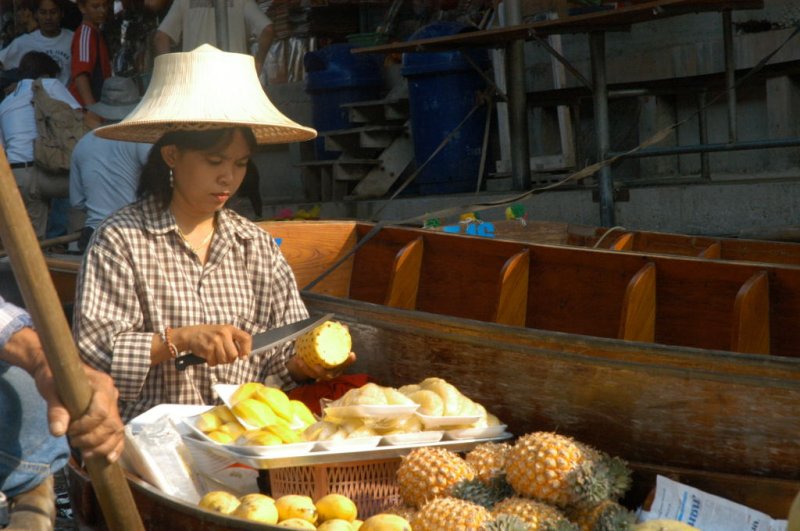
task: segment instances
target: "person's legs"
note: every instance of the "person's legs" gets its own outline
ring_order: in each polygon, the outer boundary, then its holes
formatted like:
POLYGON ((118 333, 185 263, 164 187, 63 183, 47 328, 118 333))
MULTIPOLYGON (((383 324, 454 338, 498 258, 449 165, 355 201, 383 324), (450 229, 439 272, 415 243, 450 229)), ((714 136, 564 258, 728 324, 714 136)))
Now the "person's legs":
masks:
POLYGON ((33 379, 23 370, 15 367, 3 366, 0 370, 0 416, 3 420, 3 428, 0 432, 0 489, 10 500, 44 483, 52 474, 65 466, 69 457, 69 447, 65 437, 56 438, 50 435, 45 402, 38 393, 33 379))

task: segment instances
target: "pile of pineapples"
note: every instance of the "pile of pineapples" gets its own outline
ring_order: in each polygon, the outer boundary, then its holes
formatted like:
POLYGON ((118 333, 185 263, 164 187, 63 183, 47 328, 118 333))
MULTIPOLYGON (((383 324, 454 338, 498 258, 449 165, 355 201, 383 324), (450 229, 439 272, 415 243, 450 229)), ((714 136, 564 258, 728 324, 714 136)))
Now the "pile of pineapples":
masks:
POLYGON ((416 449, 404 458, 397 474, 400 493, 404 504, 390 508, 387 512, 401 515, 409 521, 414 531, 458 530, 463 531, 525 530, 536 531, 625 531, 633 527, 634 515, 617 502, 630 485, 630 471, 625 462, 565 436, 546 432, 536 432, 520 437, 513 446, 506 443, 485 443, 476 447, 464 457, 443 448, 429 447, 416 449))

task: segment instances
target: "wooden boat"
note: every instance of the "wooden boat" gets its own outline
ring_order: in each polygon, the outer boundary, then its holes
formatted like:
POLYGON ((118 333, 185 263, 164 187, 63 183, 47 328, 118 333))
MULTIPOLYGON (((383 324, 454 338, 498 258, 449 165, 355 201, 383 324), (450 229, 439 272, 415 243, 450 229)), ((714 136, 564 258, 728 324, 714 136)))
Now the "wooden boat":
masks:
MULTIPOLYGON (((458 237, 429 231, 386 228, 347 257, 373 226, 354 222, 262 223, 280 243, 302 287, 342 258, 344 263, 303 294, 311 311, 330 312, 349 324, 360 360, 354 370, 367 373, 385 385, 401 385, 434 375, 446 378, 501 417, 515 434, 545 429, 569 434, 636 463, 636 486, 627 502, 632 506, 641 501, 659 472, 782 518, 800 485, 800 416, 800 363, 795 322, 799 304, 800 270, 776 265, 712 262, 696 259, 641 255, 458 237), (733 352, 737 345, 768 345, 769 356, 733 352)), ((132 487, 146 521, 195 529, 251 528, 251 524, 219 518, 167 497, 132 477, 132 487)), ((74 260, 50 260, 51 271, 68 298, 77 266, 74 260)), ((98 518, 86 501, 77 504, 85 519, 98 518)), ((73 497, 83 501, 92 498, 83 490, 73 497)), ((86 487, 76 475, 75 489, 86 487)))
MULTIPOLYGON (((533 243, 574 246, 651 254, 662 254, 718 260, 770 263, 792 266, 800 266, 800 243, 791 242, 689 235, 673 233, 631 230, 620 227, 609 228, 556 222, 511 220, 513 221, 492 221, 491 237, 533 243)), ((463 234, 472 233, 477 234, 486 233, 488 229, 480 230, 480 222, 450 227, 463 234)))
MULTIPOLYGON (((633 508, 644 500, 659 473, 763 511, 774 517, 786 518, 791 501, 800 488, 800 416, 800 360, 795 359, 663 346, 521 329, 479 321, 406 310, 308 292, 303 297, 312 311, 332 312, 350 327, 358 360, 353 371, 368 373, 381 384, 398 386, 432 376, 444 377, 499 416, 516 435, 538 430, 557 430, 634 462, 634 487, 625 502, 633 508)), ((131 478, 132 490, 147 527, 214 530, 266 528, 213 515, 169 497, 137 479, 131 478)), ((73 468, 70 477, 75 512, 87 527, 100 526, 99 515, 87 488, 87 478, 73 468)))

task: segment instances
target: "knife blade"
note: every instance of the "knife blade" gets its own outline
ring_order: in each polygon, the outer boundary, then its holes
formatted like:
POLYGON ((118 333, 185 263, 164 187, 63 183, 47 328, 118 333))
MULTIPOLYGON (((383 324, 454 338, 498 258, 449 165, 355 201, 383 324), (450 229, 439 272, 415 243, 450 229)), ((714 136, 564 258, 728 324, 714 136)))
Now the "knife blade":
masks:
MULTIPOLYGON (((334 313, 328 313, 321 316, 315 316, 280 327, 256 334, 252 336, 252 346, 250 354, 256 354, 273 347, 289 341, 312 329, 326 321, 334 317, 334 313)), ((206 359, 190 353, 185 355, 175 358, 175 366, 176 370, 181 371, 185 370, 189 366, 206 363, 206 359)))

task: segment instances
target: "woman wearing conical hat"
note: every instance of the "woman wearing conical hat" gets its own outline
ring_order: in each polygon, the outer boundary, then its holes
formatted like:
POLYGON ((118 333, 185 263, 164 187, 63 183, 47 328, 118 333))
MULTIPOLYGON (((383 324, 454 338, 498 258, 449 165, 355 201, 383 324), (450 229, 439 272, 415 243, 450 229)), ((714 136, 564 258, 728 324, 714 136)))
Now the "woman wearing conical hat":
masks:
POLYGON ((294 355, 293 344, 250 356, 251 335, 306 318, 308 313, 300 297, 294 277, 275 241, 256 225, 224 207, 242 181, 255 144, 303 141, 316 137, 316 131, 293 122, 274 107, 259 84, 252 56, 226 53, 205 44, 191 52, 160 55, 156 60, 153 78, 140 104, 121 122, 95 130, 98 137, 154 143, 139 186, 138 201, 112 215, 98 227, 87 250, 78 281, 73 328, 81 355, 88 364, 111 374, 120 392, 120 410, 125 421, 160 403, 210 403, 215 399, 212 384, 266 381, 287 389, 303 381, 332 375, 320 367, 307 365, 294 355), (188 351, 208 361, 177 372, 171 359, 188 351))

